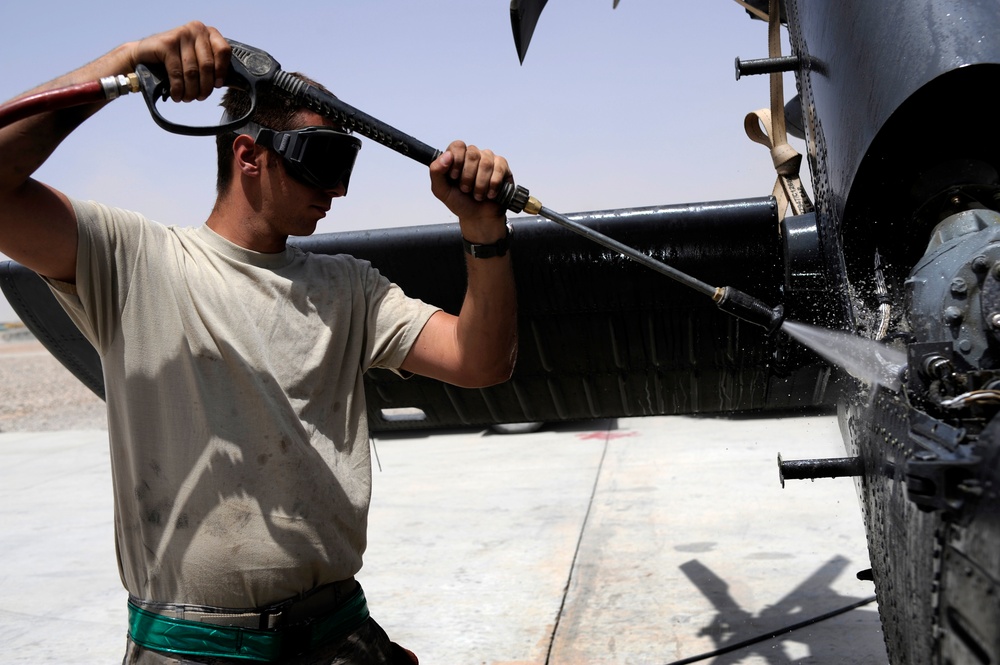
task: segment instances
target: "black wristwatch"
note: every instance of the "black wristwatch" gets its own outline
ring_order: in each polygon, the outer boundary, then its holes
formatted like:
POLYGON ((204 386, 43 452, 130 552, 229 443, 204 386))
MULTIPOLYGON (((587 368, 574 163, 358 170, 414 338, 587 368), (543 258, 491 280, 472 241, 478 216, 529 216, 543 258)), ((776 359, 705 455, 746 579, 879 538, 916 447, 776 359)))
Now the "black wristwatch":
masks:
POLYGON ((464 251, 474 258, 485 258, 502 257, 507 253, 509 246, 509 239, 512 232, 512 225, 507 221, 505 236, 492 244, 475 244, 462 237, 464 251))

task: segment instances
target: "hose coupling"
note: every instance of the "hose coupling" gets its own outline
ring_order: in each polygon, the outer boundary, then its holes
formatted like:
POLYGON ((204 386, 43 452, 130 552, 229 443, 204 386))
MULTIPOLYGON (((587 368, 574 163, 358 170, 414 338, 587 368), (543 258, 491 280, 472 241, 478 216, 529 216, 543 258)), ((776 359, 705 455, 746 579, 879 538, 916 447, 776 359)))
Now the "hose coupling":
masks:
POLYGON ((119 75, 104 77, 100 79, 100 83, 103 89, 105 97, 109 101, 116 99, 121 96, 131 93, 139 92, 140 88, 139 76, 133 72, 126 75, 119 75))
POLYGON ((765 303, 731 286, 717 288, 713 298, 719 309, 751 323, 762 327, 767 330, 768 335, 772 335, 780 328, 784 318, 784 308, 780 304, 770 309, 765 303))
POLYGON ((540 201, 530 195, 528 189, 522 186, 514 184, 510 182, 505 182, 496 200, 501 207, 516 213, 538 214, 542 207, 540 201))

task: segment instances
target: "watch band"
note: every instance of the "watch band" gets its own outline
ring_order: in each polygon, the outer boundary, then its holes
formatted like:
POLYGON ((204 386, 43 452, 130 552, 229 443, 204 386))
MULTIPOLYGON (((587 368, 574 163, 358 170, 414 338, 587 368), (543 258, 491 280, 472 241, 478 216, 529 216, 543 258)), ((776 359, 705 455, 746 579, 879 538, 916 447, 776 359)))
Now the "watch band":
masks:
POLYGON ((493 243, 489 244, 478 244, 472 243, 463 237, 462 239, 464 251, 474 258, 485 258, 501 257, 507 254, 509 246, 509 240, 512 230, 509 221, 506 226, 506 232, 504 237, 493 243))

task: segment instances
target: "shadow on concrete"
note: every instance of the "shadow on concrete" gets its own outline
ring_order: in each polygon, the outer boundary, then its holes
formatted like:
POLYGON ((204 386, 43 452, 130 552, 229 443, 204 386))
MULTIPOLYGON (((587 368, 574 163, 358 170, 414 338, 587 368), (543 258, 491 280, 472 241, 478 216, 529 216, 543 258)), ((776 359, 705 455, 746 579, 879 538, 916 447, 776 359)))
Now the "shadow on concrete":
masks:
MULTIPOLYGON (((699 631, 698 635, 711 637, 716 649, 711 653, 675 661, 671 665, 698 662, 710 662, 714 665, 737 664, 753 654, 770 665, 792 665, 796 663, 817 662, 813 656, 802 659, 794 658, 781 649, 775 649, 772 640, 794 635, 794 641, 805 645, 813 655, 829 649, 829 637, 820 631, 806 631, 788 632, 790 627, 859 603, 865 603, 867 599, 847 597, 837 592, 832 584, 842 573, 849 563, 848 559, 837 554, 779 601, 754 614, 742 608, 729 592, 729 584, 697 560, 688 561, 680 566, 682 571, 718 611, 713 620, 699 631)), ((878 623, 878 612, 869 610, 852 610, 857 613, 869 615, 866 620, 878 623)), ((844 650, 851 650, 850 644, 843 643, 844 650)), ((846 654, 843 662, 850 662, 846 654)))

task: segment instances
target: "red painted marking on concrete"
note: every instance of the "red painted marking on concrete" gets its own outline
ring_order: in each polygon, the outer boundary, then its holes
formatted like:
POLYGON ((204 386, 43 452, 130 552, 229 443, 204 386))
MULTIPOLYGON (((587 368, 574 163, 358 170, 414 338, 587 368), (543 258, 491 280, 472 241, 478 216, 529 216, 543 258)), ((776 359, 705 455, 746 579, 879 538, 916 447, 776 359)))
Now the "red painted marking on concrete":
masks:
POLYGON ((578 439, 583 440, 594 440, 615 439, 629 437, 638 435, 639 433, 635 431, 619 432, 594 431, 594 432, 581 433, 577 434, 578 439))

